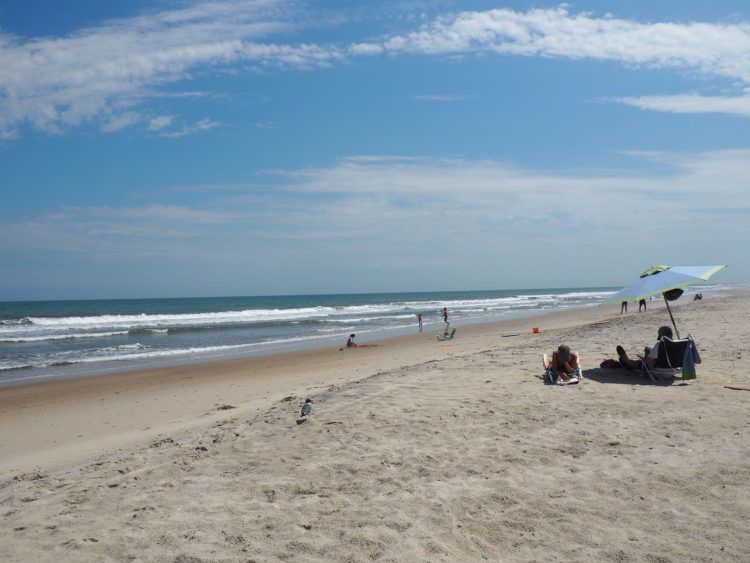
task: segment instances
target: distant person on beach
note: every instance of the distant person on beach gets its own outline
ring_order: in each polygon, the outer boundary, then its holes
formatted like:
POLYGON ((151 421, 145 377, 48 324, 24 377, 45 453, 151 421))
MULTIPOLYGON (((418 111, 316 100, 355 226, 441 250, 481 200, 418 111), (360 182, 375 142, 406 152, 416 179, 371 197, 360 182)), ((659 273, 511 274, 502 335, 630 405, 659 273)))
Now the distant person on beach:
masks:
POLYGON ((354 334, 350 334, 346 344, 347 348, 357 347, 358 346, 356 342, 354 340, 356 335, 354 334))
POLYGON ((422 313, 418 313, 417 316, 419 330, 420 334, 423 330, 423 317, 422 313))
POLYGON ((658 356, 659 348, 661 342, 661 338, 665 336, 671 340, 673 337, 673 332, 670 326, 661 326, 658 330, 658 336, 656 344, 652 347, 644 347, 645 356, 643 360, 639 359, 635 360, 629 358, 622 346, 618 345, 616 349, 619 359, 620 364, 627 369, 631 371, 642 368, 642 362, 649 366, 654 365, 658 356))
POLYGON ((570 383, 578 383, 582 376, 581 368, 578 363, 578 358, 576 354, 572 352, 569 346, 562 344, 553 352, 550 367, 553 373, 555 379, 559 384, 570 383))
POLYGON ((647 310, 647 304, 645 299, 641 299, 639 302, 639 313, 641 312, 641 308, 643 308, 643 312, 647 310))
POLYGON ((621 304, 621 310, 620 314, 623 314, 623 312, 627 313, 628 303, 627 301, 622 301, 621 304))
POLYGON ((449 325, 448 318, 448 311, 446 307, 444 307, 442 311, 442 313, 443 319, 447 326, 448 323, 449 325))

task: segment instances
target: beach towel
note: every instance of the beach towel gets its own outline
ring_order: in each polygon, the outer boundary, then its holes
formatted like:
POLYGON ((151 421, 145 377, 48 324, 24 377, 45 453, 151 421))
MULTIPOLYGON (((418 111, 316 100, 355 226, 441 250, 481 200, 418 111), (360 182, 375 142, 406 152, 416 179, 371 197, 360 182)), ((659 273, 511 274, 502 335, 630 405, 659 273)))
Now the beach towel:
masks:
POLYGON ((697 347, 693 339, 689 338, 688 346, 687 344, 683 358, 682 379, 686 380, 696 379, 697 375, 695 367, 695 364, 701 364, 701 359, 697 347))

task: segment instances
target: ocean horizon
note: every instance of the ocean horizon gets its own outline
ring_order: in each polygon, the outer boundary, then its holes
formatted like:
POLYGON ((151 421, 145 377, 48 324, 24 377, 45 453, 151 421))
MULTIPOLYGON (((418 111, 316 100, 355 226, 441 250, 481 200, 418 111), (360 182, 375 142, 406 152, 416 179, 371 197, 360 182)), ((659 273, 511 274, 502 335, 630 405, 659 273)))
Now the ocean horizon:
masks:
MULTIPOLYGON (((19 301, 0 301, 0 386, 10 386, 49 380, 229 358, 276 353, 345 343, 347 336, 354 332, 360 342, 417 332, 417 314, 423 314, 425 331, 438 332, 443 326, 441 310, 448 307, 451 326, 483 323, 530 316, 568 308, 596 306, 617 289, 612 287, 577 287, 491 290, 223 297, 19 301)), ((702 291, 727 287, 706 285, 702 291)))

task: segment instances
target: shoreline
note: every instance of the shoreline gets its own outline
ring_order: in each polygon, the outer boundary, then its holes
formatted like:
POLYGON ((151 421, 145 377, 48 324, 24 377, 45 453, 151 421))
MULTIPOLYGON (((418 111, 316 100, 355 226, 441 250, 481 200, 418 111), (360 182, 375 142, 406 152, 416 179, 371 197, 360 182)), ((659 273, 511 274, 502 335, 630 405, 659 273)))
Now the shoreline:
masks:
MULTIPOLYGON (((342 327, 340 331, 317 328, 295 333, 293 327, 302 321, 293 322, 273 335, 263 332, 263 327, 255 336, 238 332, 246 329, 218 324, 221 330, 229 330, 222 339, 217 340, 217 328, 190 328, 190 323, 198 322, 184 311, 161 318, 155 309, 162 305, 162 300, 153 300, 160 305, 144 306, 154 327, 160 322, 177 323, 171 328, 138 328, 145 322, 140 315, 122 317, 118 322, 108 317, 109 325, 98 317, 65 317, 61 319, 21 319, 43 327, 48 325, 59 327, 50 329, 9 329, 0 341, 0 348, 8 355, 0 361, 0 388, 93 376, 158 369, 168 367, 272 355, 337 346, 350 332, 356 332, 361 343, 370 342, 415 334, 416 323, 405 322, 403 313, 396 315, 397 323, 381 325, 364 323, 360 326, 342 327), (98 319, 99 332, 90 333, 93 320, 98 319), (59 326, 69 326, 66 319, 76 327, 60 331, 59 326), (42 349, 36 354, 34 344, 38 341, 42 349), (266 334, 256 342, 257 334, 266 334), (120 321, 127 324, 115 326, 120 321)), ((525 318, 541 317, 554 312, 599 305, 605 288, 567 288, 552 291, 548 294, 509 290, 490 292, 468 292, 465 302, 456 301, 455 326, 483 325, 525 318)), ((440 330, 443 322, 433 318, 425 321, 426 330, 440 330)), ((418 310, 413 303, 395 301, 396 305, 418 310)), ((717 294, 733 288, 729 286, 718 286, 711 290, 717 294)), ((219 315, 214 321, 231 313, 201 313, 196 315, 219 315)), ((260 310, 261 313, 285 317, 274 310, 260 310)), ((365 318, 349 319, 356 322, 367 321, 367 314, 356 311, 365 318)), ((378 302, 364 307, 395 306, 378 302)), ((64 310, 51 308, 48 313, 65 314, 64 310)), ((392 294, 396 300, 408 294, 392 294)), ((211 302, 212 306, 220 307, 222 303, 211 302)), ((388 318, 375 316, 371 321, 388 318)), ((292 309, 300 314, 306 309, 292 309)), ((322 323, 342 322, 334 319, 322 323)), ((227 307, 239 303, 223 303, 227 307)), ((250 314, 251 310, 238 313, 250 314)))
MULTIPOLYGON (((12 379, 0 380, 0 389, 77 379, 138 372, 153 371, 186 366, 207 364, 274 356, 337 348, 339 342, 346 339, 347 331, 340 335, 302 342, 290 342, 283 344, 272 343, 265 348, 249 349, 264 343, 249 344, 236 346, 247 350, 217 355, 201 353, 194 356, 174 357, 167 356, 148 359, 140 359, 113 361, 79 362, 68 365, 40 367, 25 367, 6 370, 2 373, 32 374, 42 372, 41 374, 12 379), (51 369, 60 373, 42 373, 51 369)), ((369 345, 376 345, 380 342, 412 336, 416 336, 413 328, 396 327, 371 330, 358 331, 358 342, 369 345)), ((519 320, 543 317, 560 312, 590 307, 563 308, 552 310, 517 311, 507 318, 494 320, 473 320, 459 325, 464 331, 467 327, 490 325, 519 320)), ((426 324, 424 333, 442 330, 443 321, 434 321, 426 324)))
MULTIPOLYGON (((81 377, 89 377, 107 373, 131 372, 185 365, 281 354, 336 346, 351 332, 357 332, 360 342, 366 343, 414 334, 416 326, 416 314, 412 323, 404 324, 400 322, 393 326, 370 326, 344 327, 337 333, 288 334, 288 339, 239 342, 231 339, 227 342, 208 341, 173 344, 176 348, 153 346, 144 340, 145 345, 137 338, 138 328, 134 328, 136 334, 130 335, 131 329, 125 330, 108 327, 102 330, 114 330, 120 336, 127 333, 132 342, 113 344, 114 348, 135 346, 144 348, 145 352, 114 359, 81 358, 72 360, 59 358, 53 363, 36 365, 26 364, 0 370, 0 388, 81 377)), ((490 310, 483 313, 459 314, 454 320, 461 326, 489 324, 517 319, 542 316, 551 312, 571 309, 570 305, 560 305, 550 309, 539 307, 511 309, 501 312, 490 310)), ((443 322, 436 318, 425 322, 427 330, 440 330, 443 322)), ((606 288, 569 288, 555 291, 594 291, 606 288)), ((63 334, 51 339, 79 342, 63 334)), ((561 293, 558 297, 562 299, 576 293, 561 293)), ((518 295, 510 295, 498 299, 516 299, 518 295)), ((170 329, 159 328, 153 330, 158 333, 170 329)), ((80 333, 77 338, 83 338, 85 333, 80 333)), ((481 300, 484 296, 471 296, 481 300)), ((407 294, 392 294, 401 297, 407 294)), ((144 329, 147 334, 153 329, 144 329)), ((5 341, 12 344, 16 340, 5 341)), ((576 304, 573 309, 583 304, 576 304)))
POLYGON ((131 560, 291 559, 336 560, 375 558, 413 560, 509 559, 516 560, 742 560, 750 545, 744 522, 750 511, 750 444, 747 439, 749 395, 750 381, 745 362, 750 291, 744 290, 672 307, 681 332, 695 335, 703 357, 697 381, 660 385, 623 370, 599 369, 599 361, 614 356, 617 343, 634 352, 653 341, 657 327, 670 321, 663 306, 619 316, 619 306, 560 311, 541 317, 460 328, 454 341, 438 342, 432 332, 396 338, 352 350, 333 348, 0 389, 0 558, 15 560, 131 560), (576 386, 547 386, 542 383, 541 356, 564 341, 581 355, 585 379, 576 386), (299 402, 314 399, 313 416, 299 424, 299 402), (571 523, 564 534, 550 533, 551 522, 571 523))

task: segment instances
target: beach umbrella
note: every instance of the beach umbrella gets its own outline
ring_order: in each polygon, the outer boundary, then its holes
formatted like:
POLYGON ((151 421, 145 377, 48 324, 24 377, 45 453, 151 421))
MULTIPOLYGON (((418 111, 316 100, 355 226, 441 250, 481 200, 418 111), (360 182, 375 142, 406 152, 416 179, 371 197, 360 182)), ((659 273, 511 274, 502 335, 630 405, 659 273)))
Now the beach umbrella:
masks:
POLYGON ((670 266, 666 265, 657 265, 647 268, 642 274, 641 272, 640 279, 650 275, 661 272, 670 268, 670 266))
POLYGON ((681 293, 669 293, 684 287, 705 282, 715 274, 726 267, 725 265, 711 266, 653 266, 645 271, 640 277, 604 301, 606 303, 629 301, 635 301, 662 294, 678 338, 680 337, 668 301, 678 298, 681 293))

